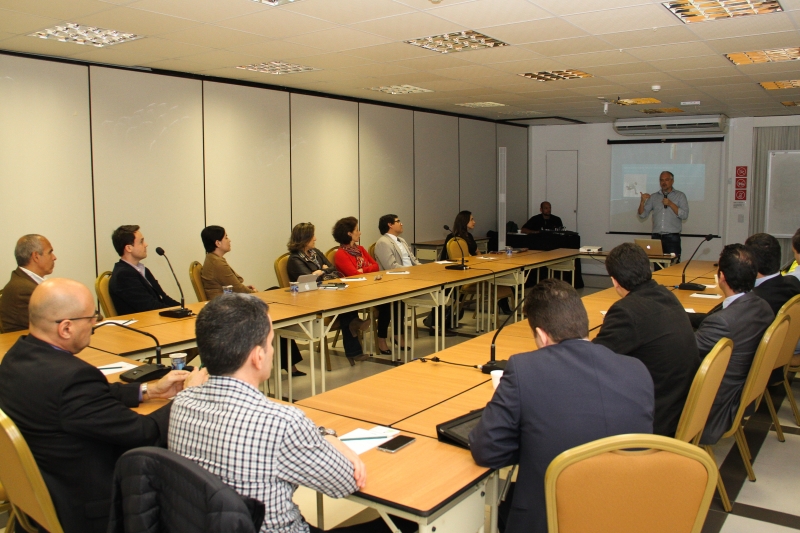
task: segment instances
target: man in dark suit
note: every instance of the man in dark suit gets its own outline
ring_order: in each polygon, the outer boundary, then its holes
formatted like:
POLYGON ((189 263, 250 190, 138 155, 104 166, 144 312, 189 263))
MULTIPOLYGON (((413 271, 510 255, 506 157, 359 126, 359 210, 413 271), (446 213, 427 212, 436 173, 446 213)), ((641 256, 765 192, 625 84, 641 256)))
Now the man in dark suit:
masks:
POLYGON ((651 433, 653 428, 654 396, 653 382, 645 365, 637 359, 616 354, 605 347, 588 342, 588 315, 574 288, 559 280, 546 279, 535 286, 526 299, 525 310, 538 350, 511 357, 495 394, 486 407, 479 423, 470 434, 470 449, 477 464, 496 469, 519 463, 519 474, 513 491, 501 507, 500 516, 506 533, 547 533, 544 487, 544 476, 549 463, 563 451, 600 438, 627 433, 651 433))
POLYGON ((771 235, 764 233, 759 233, 751 236, 745 241, 745 245, 754 253, 758 269, 753 292, 766 301, 776 315, 783 305, 793 297, 800 293, 800 279, 794 276, 781 276, 780 271, 781 247, 777 239, 771 235))
POLYGON ((718 311, 709 313, 700 325, 695 335, 701 358, 705 357, 723 336, 733 340, 733 352, 721 384, 713 403, 701 440, 701 444, 715 444, 724 433, 730 428, 739 405, 742 391, 756 351, 764 333, 774 319, 774 314, 768 303, 753 292, 757 271, 757 260, 751 249, 741 244, 732 244, 724 247, 719 259, 718 280, 720 288, 726 297, 718 311))
POLYGON ((0 407, 17 425, 31 450, 50 493, 63 529, 67 533, 105 532, 108 526, 114 465, 123 451, 140 446, 165 445, 170 405, 166 405, 149 416, 140 415, 129 409, 146 399, 173 397, 190 374, 184 371, 173 371, 159 381, 145 385, 115 383, 111 385, 98 369, 74 356, 88 346, 98 315, 93 297, 87 288, 75 281, 64 279, 51 279, 36 287, 30 301, 30 334, 20 338, 6 354, 0 366, 0 407))
POLYGON ((550 202, 545 201, 540 204, 540 214, 532 217, 523 225, 520 231, 527 234, 538 233, 543 230, 553 230, 562 228, 563 226, 562 220, 557 216, 551 214, 551 206, 550 202))
POLYGON ((117 312, 121 315, 179 306, 180 304, 165 293, 149 269, 140 262, 147 257, 147 245, 138 225, 124 225, 116 229, 112 235, 112 242, 121 259, 115 265, 109 283, 109 292, 117 312))
POLYGON ((655 392, 655 404, 654 433, 670 437, 674 436, 689 390, 700 361, 692 327, 683 306, 672 292, 652 279, 649 260, 643 249, 632 243, 625 243, 611 250, 605 264, 616 291, 622 298, 609 308, 599 333, 593 342, 605 346, 614 352, 636 358, 642 361, 648 369, 653 380, 655 392))
POLYGON ((17 241, 15 248, 15 259, 19 268, 12 271, 11 278, 3 290, 3 295, 0 299, 0 332, 10 332, 28 329, 28 306, 31 295, 36 286, 43 281, 43 277, 52 273, 56 259, 51 243, 45 237, 35 234, 30 234, 22 237, 17 241))

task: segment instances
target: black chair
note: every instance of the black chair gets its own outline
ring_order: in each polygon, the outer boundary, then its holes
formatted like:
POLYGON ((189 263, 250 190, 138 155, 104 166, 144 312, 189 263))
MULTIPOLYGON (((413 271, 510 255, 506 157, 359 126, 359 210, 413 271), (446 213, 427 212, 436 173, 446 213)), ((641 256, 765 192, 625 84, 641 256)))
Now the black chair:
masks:
POLYGON ((153 447, 144 447, 128 451, 117 461, 114 477, 109 533, 200 533, 224 531, 231 533, 257 533, 263 523, 265 510, 264 504, 253 499, 239 495, 216 476, 194 462, 165 449, 153 447))

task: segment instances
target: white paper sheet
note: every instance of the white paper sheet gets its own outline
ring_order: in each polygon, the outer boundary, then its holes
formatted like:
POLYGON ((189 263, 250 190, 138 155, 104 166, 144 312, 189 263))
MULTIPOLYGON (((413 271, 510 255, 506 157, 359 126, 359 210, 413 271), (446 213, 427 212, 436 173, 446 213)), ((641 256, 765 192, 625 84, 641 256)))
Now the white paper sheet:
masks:
POLYGON ((695 313, 696 311, 692 308, 685 308, 685 312, 690 313, 695 313))
POLYGON ((486 260, 493 260, 497 259, 493 257, 478 256, 475 258, 479 259, 486 260))
POLYGON ((451 261, 444 260, 442 261, 435 261, 436 264, 452 264, 455 262, 451 261))
POLYGON ((689 296, 692 297, 700 298, 713 299, 718 299, 722 298, 722 295, 716 294, 708 294, 694 293, 689 296))
POLYGON ((387 271, 386 274, 389 275, 407 275, 411 273, 408 271, 387 271))
POLYGON ((108 375, 127 371, 136 367, 136 365, 129 363, 120 362, 101 366, 97 367, 104 375, 108 375))
POLYGON ((340 278, 341 283, 342 282, 351 282, 366 281, 367 277, 359 277, 355 278, 340 278))
POLYGON ((376 426, 369 430, 359 428, 339 437, 349 448, 359 455, 382 444, 400 432, 394 429, 382 426, 376 426), (358 440, 348 440, 350 439, 360 439, 358 440))
POLYGON ((98 323, 97 326, 104 324, 128 325, 132 325, 138 321, 134 319, 128 320, 117 320, 109 319, 98 323))

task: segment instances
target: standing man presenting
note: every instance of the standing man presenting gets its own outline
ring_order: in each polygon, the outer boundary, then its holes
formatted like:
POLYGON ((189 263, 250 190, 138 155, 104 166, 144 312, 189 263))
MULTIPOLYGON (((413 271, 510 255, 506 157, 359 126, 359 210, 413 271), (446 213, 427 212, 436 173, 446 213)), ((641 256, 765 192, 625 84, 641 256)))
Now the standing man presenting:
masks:
POLYGON ((653 194, 642 193, 640 204, 638 208, 638 216, 643 219, 647 218, 652 210, 653 214, 653 223, 652 238, 661 240, 664 254, 675 253, 677 262, 680 262, 681 248, 681 236, 682 222, 688 218, 689 214, 688 200, 683 192, 673 189, 674 175, 668 171, 663 171, 659 178, 661 190, 653 194))

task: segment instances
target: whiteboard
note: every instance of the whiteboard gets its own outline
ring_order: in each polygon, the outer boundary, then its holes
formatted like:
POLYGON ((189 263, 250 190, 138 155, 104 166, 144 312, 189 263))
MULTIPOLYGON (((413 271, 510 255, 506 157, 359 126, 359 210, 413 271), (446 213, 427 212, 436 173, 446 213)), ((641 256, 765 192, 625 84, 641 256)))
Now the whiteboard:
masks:
POLYGON ((767 195, 765 223, 765 232, 770 234, 777 238, 791 238, 800 226, 800 211, 797 207, 797 203, 800 198, 800 151, 769 151, 767 183, 767 195))

